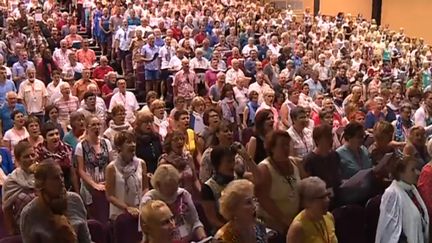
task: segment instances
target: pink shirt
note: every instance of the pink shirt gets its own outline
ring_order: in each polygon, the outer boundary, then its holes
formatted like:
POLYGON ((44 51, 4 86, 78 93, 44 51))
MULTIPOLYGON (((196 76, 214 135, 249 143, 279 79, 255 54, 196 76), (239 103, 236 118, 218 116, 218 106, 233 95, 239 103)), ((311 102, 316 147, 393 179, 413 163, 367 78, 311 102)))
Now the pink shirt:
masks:
POLYGON ((76 56, 77 57, 77 61, 82 63, 83 64, 85 68, 89 68, 90 69, 96 61, 96 58, 95 53, 93 50, 89 49, 85 50, 81 49, 77 51, 76 56))
POLYGON ((198 82, 198 78, 194 71, 190 71, 186 74, 183 70, 179 70, 175 75, 174 79, 173 86, 177 87, 178 92, 177 96, 182 96, 186 99, 190 100, 195 97, 195 87, 198 82))

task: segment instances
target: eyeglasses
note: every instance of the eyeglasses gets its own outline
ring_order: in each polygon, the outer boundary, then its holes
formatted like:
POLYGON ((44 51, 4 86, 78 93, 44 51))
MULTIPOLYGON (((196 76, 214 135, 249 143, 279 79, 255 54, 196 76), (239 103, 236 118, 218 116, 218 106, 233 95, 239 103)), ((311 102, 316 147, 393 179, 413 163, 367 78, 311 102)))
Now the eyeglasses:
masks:
POLYGON ((94 123, 89 125, 91 126, 89 127, 100 127, 103 125, 100 123, 94 123))
POLYGON ((315 197, 314 199, 318 199, 319 200, 325 199, 331 196, 331 194, 328 190, 325 194, 315 197))
POLYGON ((252 205, 256 206, 258 203, 258 199, 255 197, 249 197, 251 198, 246 198, 245 200, 245 204, 252 205))

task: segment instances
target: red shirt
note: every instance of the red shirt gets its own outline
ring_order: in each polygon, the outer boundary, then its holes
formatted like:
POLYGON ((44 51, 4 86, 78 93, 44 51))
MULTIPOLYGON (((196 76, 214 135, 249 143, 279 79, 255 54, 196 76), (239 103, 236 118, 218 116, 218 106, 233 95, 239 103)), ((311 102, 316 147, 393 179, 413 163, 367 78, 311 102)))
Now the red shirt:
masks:
POLYGON ((205 32, 201 32, 195 36, 195 38, 196 44, 201 45, 204 40, 207 36, 205 32))
POLYGON ((427 209, 430 216, 432 216, 432 166, 428 164, 426 164, 423 168, 419 177, 417 185, 418 186, 418 190, 425 204, 427 209))
POLYGON ((178 41, 180 40, 182 36, 182 32, 181 29, 173 27, 173 28, 170 29, 173 31, 173 38, 177 40, 178 41))
MULTIPOLYGON (((101 66, 97 66, 94 70, 92 74, 92 77, 93 79, 104 80, 105 75, 109 72, 114 70, 113 69, 113 68, 107 65, 108 66, 103 67, 101 66)), ((101 82, 97 81, 99 88, 101 89, 104 84, 104 82, 101 82)))
MULTIPOLYGON (((106 83, 104 84, 103 85, 101 89, 101 93, 104 95, 107 95, 113 92, 113 88, 112 90, 106 83)), ((110 101, 112 96, 108 98, 105 98, 105 102, 107 107, 109 107, 110 101)))
POLYGON ((57 28, 60 32, 62 28, 62 27, 67 24, 67 21, 62 20, 64 19, 59 19, 61 20, 58 20, 57 24, 57 28))

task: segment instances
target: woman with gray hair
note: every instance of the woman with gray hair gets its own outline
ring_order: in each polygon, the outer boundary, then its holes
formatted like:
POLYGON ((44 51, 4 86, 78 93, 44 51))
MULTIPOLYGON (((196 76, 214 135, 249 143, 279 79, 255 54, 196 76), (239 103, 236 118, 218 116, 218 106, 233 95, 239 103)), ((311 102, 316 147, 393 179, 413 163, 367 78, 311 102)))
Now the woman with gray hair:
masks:
POLYGON ((329 200, 330 193, 326 188, 326 183, 318 177, 309 177, 300 181, 298 188, 304 209, 295 217, 289 228, 286 241, 290 243, 324 242, 329 243, 337 243, 337 240, 335 232, 334 219, 332 215, 328 210, 330 199, 329 200))
POLYGON ((192 240, 198 241, 204 239, 206 236, 203 225, 200 221, 190 193, 186 190, 179 187, 180 175, 177 169, 172 164, 164 164, 159 165, 151 179, 151 183, 154 189, 146 192, 141 201, 141 205, 145 205, 149 200, 160 200, 166 203, 173 213, 175 224, 174 234, 173 239, 174 241, 189 242, 192 240))

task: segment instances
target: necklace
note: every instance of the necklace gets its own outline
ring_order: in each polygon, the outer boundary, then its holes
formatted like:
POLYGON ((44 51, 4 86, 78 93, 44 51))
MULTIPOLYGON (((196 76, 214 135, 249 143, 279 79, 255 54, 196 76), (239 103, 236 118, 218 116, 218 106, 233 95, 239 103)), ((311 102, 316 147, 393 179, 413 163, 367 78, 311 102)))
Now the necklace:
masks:
MULTIPOLYGON (((295 168, 291 167, 292 171, 291 171, 290 175, 286 175, 282 173, 282 171, 279 166, 276 165, 272 159, 270 159, 270 164, 275 168, 277 172, 284 180, 287 185, 288 183, 293 192, 295 189, 296 180, 295 176, 294 169, 295 168)), ((291 163, 291 160, 288 162, 291 163)))
POLYGON ((252 228, 246 231, 241 230, 241 231, 234 229, 234 225, 231 224, 231 227, 229 227, 229 230, 232 238, 230 239, 232 243, 252 242, 256 242, 256 234, 255 227, 252 228))

